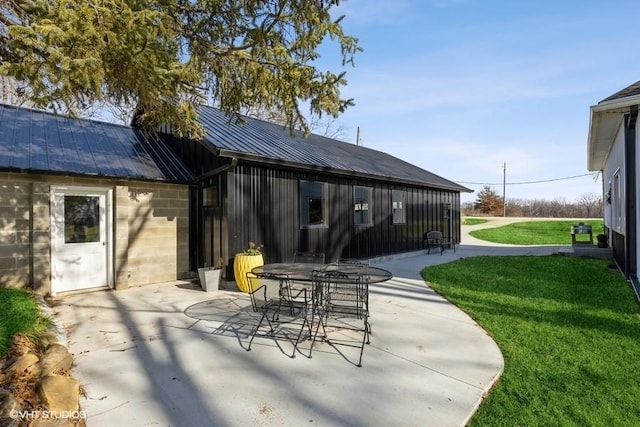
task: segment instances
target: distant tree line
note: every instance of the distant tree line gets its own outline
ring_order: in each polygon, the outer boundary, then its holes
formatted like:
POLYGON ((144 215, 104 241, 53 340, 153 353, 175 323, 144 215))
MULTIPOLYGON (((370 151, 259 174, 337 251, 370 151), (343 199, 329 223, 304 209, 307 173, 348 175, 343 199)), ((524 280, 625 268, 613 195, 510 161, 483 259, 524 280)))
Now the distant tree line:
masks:
POLYGON ((503 199, 491 186, 484 186, 479 193, 475 201, 463 203, 461 207, 463 215, 476 216, 488 215, 492 216, 527 217, 586 218, 601 218, 603 213, 603 201, 601 197, 593 193, 583 194, 573 201, 568 201, 564 198, 556 198, 551 200, 541 199, 524 199, 506 198, 506 204, 503 204, 503 199))

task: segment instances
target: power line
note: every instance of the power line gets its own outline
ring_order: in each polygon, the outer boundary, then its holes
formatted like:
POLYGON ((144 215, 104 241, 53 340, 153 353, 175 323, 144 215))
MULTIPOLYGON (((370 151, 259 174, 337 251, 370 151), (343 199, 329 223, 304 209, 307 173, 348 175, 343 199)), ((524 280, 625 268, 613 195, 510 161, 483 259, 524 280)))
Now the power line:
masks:
POLYGON ((566 177, 549 179, 545 180, 532 181, 520 182, 508 182, 490 183, 476 182, 454 181, 460 184, 481 185, 504 185, 502 184, 511 185, 521 185, 532 184, 545 183, 566 180, 574 179, 583 177, 588 176, 592 176, 595 180, 599 174, 599 173, 590 173, 572 176, 566 177))

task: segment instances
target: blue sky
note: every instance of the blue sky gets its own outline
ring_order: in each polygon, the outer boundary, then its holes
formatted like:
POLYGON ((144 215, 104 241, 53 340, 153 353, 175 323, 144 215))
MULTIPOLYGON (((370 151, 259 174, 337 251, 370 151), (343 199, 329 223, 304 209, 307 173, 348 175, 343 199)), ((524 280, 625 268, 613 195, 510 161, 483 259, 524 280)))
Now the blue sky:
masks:
MULTIPOLYGON (((338 119, 337 123, 346 129, 343 139, 354 142, 359 126, 362 145, 386 152, 477 191, 487 182, 502 195, 503 166, 506 162, 506 198, 573 200, 586 193, 601 194, 601 179, 590 176, 573 179, 558 179, 587 174, 586 157, 590 106, 640 79, 640 58, 637 39, 640 1, 546 0, 526 1, 461 0, 343 0, 335 12, 347 15, 343 23, 347 33, 359 38, 364 51, 357 55, 354 68, 347 67, 348 86, 342 89, 342 97, 355 99, 356 104, 338 119), (510 184, 545 180, 557 180, 538 184, 510 184)), ((323 67, 339 71, 338 52, 328 47, 323 50, 323 67)), ((475 200, 475 194, 462 195, 462 201, 475 200)))

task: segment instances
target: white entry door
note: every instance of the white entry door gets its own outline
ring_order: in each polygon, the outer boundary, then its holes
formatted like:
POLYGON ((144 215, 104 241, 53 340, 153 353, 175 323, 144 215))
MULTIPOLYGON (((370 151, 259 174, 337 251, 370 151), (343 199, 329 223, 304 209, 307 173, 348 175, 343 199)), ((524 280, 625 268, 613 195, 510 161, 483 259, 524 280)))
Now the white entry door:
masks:
POLYGON ((111 241, 111 198, 112 194, 110 189, 60 186, 52 187, 51 196, 51 294, 84 289, 112 286, 111 259, 110 253, 111 241))

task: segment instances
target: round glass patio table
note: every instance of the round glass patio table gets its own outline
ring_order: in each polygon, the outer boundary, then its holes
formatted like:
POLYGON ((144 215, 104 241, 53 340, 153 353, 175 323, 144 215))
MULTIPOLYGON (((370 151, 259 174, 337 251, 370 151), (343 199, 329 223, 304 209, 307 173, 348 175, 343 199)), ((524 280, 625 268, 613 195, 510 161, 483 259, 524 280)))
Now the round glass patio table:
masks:
POLYGON ((252 273, 257 275, 265 273, 269 273, 283 275, 287 275, 290 280, 302 282, 313 282, 313 271, 339 271, 349 273, 357 273, 362 275, 364 280, 368 283, 379 283, 392 279, 392 273, 382 268, 361 264, 346 264, 348 263, 330 264, 298 263, 273 263, 256 267, 251 270, 252 273))

